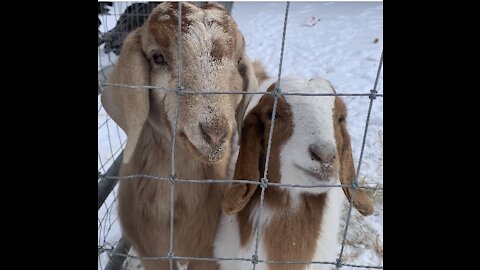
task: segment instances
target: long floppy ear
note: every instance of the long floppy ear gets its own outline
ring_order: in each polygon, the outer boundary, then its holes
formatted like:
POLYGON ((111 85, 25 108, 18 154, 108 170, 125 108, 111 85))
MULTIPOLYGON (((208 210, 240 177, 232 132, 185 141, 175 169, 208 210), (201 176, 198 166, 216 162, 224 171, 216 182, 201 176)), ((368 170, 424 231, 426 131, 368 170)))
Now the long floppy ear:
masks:
MULTIPOLYGON (((260 61, 256 60, 253 63, 249 61, 248 57, 245 52, 242 56, 246 64, 244 68, 241 72, 243 78, 244 84, 244 92, 255 92, 258 88, 260 84, 268 78, 268 77, 264 68, 260 61)), ((242 135, 243 121, 244 115, 245 117, 245 112, 253 96, 254 95, 243 95, 242 99, 237 108, 235 115, 237 123, 237 130, 239 135, 238 144, 240 144, 242 135)))
MULTIPOLYGON (((242 131, 241 142, 239 153, 235 169, 234 179, 239 180, 260 180, 260 166, 259 168, 260 157, 261 139, 263 135, 263 127, 256 114, 251 113, 246 117, 244 127, 242 131)), ((221 207, 225 213, 231 215, 237 213, 243 209, 253 196, 258 186, 254 184, 234 183, 227 187, 223 199, 221 203, 221 207)))
MULTIPOLYGON (((353 159, 351 143, 350 137, 348 131, 346 127, 346 121, 344 118, 345 123, 339 124, 342 145, 339 146, 340 164, 340 180, 341 184, 346 185, 351 185, 355 178, 355 169, 353 159)), ((374 209, 373 202, 366 192, 362 189, 357 189, 355 192, 353 205, 362 215, 367 216, 372 214, 374 209)), ((343 190, 348 200, 351 201, 353 189, 349 187, 343 187, 343 190)), ((345 106, 342 100, 338 97, 336 97, 335 104, 336 108, 342 107, 344 111, 345 106)))
MULTIPOLYGON (((117 86, 107 86, 102 95, 102 102, 105 109, 111 117, 125 132, 128 138, 123 157, 123 163, 128 163, 131 159, 143 127, 148 115, 149 107, 148 90, 139 88, 129 88, 117 86)), ((118 60, 108 82, 112 83, 134 85, 147 85, 149 82, 149 65, 141 48, 141 28, 133 32, 126 38, 118 60)))

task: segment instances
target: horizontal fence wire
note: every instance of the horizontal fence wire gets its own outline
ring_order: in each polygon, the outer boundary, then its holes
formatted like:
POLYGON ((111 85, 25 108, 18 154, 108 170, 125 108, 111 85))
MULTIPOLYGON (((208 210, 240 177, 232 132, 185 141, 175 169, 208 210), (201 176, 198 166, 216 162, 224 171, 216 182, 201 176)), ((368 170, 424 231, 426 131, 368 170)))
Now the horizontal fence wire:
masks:
MULTIPOLYGON (((104 86, 110 86, 121 87, 129 89, 139 89, 156 90, 160 91, 167 92, 177 93, 181 95, 223 95, 227 94, 240 95, 276 95, 276 92, 268 92, 264 91, 260 92, 245 92, 241 91, 219 90, 210 90, 206 89, 194 90, 184 90, 178 93, 178 89, 172 89, 164 87, 149 85, 139 85, 123 84, 103 82, 105 83, 99 83, 104 86)), ((288 88, 285 92, 282 88, 280 95, 291 96, 355 96, 362 97, 360 96, 371 97, 383 97, 383 94, 377 94, 379 93, 372 94, 371 92, 359 93, 318 93, 296 92, 288 92, 288 88)))
MULTIPOLYGON (((181 183, 200 184, 223 184, 240 183, 258 185, 262 185, 261 181, 249 180, 221 179, 183 179, 175 178, 175 182, 181 183)), ((352 185, 336 184, 305 185, 287 184, 283 184, 277 183, 269 182, 264 185, 277 187, 296 188, 313 188, 336 187, 352 187, 352 185)), ((101 177, 103 178, 121 180, 134 180, 138 178, 145 178, 153 180, 166 181, 172 181, 171 177, 165 177, 140 174, 136 175, 114 176, 105 175, 101 177)), ((383 187, 362 186, 361 185, 354 188, 360 189, 364 189, 383 190, 383 187)))
MULTIPOLYGON (((124 253, 116 253, 113 248, 107 248, 101 251, 109 253, 110 256, 119 256, 132 259, 141 260, 181 260, 204 261, 239 261, 252 262, 252 258, 225 258, 217 257, 219 258, 204 257, 182 256, 168 256, 142 257, 128 254, 124 253)), ((336 262, 310 261, 272 261, 257 259, 258 263, 273 264, 327 264, 336 265, 336 262)), ((354 264, 343 264, 340 266, 345 266, 359 268, 384 269, 380 266, 373 266, 354 264)))

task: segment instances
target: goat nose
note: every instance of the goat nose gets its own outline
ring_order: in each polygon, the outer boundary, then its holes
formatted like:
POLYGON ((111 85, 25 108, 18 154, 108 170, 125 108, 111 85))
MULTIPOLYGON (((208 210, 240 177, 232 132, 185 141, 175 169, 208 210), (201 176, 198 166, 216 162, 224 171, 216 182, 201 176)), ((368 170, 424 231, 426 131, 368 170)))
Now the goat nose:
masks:
POLYGON ((316 160, 320 162, 322 166, 326 167, 330 167, 334 161, 336 157, 334 152, 327 149, 323 149, 319 146, 317 145, 311 145, 309 148, 310 154, 313 160, 316 160))
POLYGON ((226 125, 218 125, 206 123, 200 123, 200 128, 206 141, 210 144, 216 146, 220 146, 225 140, 226 135, 227 133, 227 129, 226 125))

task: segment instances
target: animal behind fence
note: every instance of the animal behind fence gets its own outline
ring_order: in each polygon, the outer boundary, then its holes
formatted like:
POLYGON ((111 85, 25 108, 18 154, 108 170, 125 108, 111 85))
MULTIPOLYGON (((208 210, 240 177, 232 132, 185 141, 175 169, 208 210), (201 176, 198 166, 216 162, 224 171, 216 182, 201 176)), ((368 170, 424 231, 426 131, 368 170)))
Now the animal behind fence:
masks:
MULTIPOLYGON (((209 90, 227 92, 251 92, 266 76, 259 63, 251 63, 244 51, 245 42, 234 22, 224 26, 217 20, 220 13, 223 19, 231 20, 218 5, 211 5, 198 9, 184 3, 181 27, 176 29, 179 15, 177 5, 166 3, 155 9, 144 26, 136 30, 125 40, 120 58, 110 78, 102 99, 106 110, 128 135, 128 141, 120 174, 119 205, 119 214, 125 236, 132 244, 140 257, 163 257, 155 260, 143 260, 146 269, 169 269, 169 258, 175 258, 172 269, 216 269, 217 263, 228 269, 248 269, 252 267, 252 254, 256 254, 256 224, 260 222, 259 257, 264 261, 323 261, 334 262, 337 258, 323 247, 340 247, 329 235, 338 235, 338 211, 341 192, 339 187, 305 189, 292 187, 287 185, 314 185, 322 181, 341 181, 345 195, 350 200, 354 192, 351 186, 355 176, 349 136, 346 130, 346 113, 342 119, 332 115, 334 143, 320 136, 323 143, 308 143, 310 129, 320 130, 326 126, 311 124, 329 122, 316 118, 307 124, 310 114, 303 120, 293 117, 312 108, 313 100, 329 100, 324 97, 279 96, 271 153, 268 189, 264 181, 259 185, 236 183, 230 186, 224 196, 222 184, 193 184, 184 179, 232 179, 228 166, 234 164, 236 154, 234 150, 236 126, 241 128, 245 115, 245 123, 242 136, 250 140, 248 115, 256 110, 260 111, 255 127, 262 131, 256 133, 253 140, 241 143, 250 153, 240 154, 234 179, 248 179, 260 181, 265 161, 275 95, 254 95, 251 102, 238 95, 208 95, 209 90), (231 216, 224 215, 217 236, 215 255, 212 248, 216 231, 212 229, 220 218, 220 204, 231 216), (304 159, 306 154, 320 169, 292 166, 292 161, 304 159), (264 216, 257 217, 263 189, 264 193, 264 216), (229 42, 217 42, 221 32, 227 33, 229 42), (223 261, 218 257, 243 258, 243 260, 223 261), (345 147, 349 148, 350 157, 339 154, 345 147), (290 147, 292 156, 282 152, 285 147, 290 147), (195 20, 203 13, 204 25, 195 20), (347 160, 351 163, 346 170, 341 160, 347 160), (240 227, 234 229, 225 220, 231 221, 240 227), (153 175, 170 181, 155 181, 153 175), (310 178, 309 182, 287 181, 310 178), (228 237, 236 237, 234 231, 239 235, 238 242, 228 237), (288 110, 290 110, 290 130, 288 123, 288 110), (306 222, 305 216, 316 217, 306 222), (255 169, 250 163, 258 160, 255 169), (295 147, 307 143, 307 148, 295 147), (297 134, 305 128, 307 133, 297 134), (221 237, 229 243, 226 247, 221 237), (281 246, 289 242, 293 246, 281 246), (181 259, 182 255, 193 259, 181 259), (179 43, 179 32, 183 36, 179 43), (310 177, 296 177, 306 174, 310 177), (239 248, 232 252, 232 247, 239 248)), ((368 197, 362 189, 355 191, 354 207, 363 214, 370 214, 374 210, 368 197)), ((330 88, 325 80, 315 80, 311 85, 304 80, 288 78, 282 84, 290 85, 287 91, 303 91, 296 87, 319 84, 323 90, 330 88)), ((295 269, 303 264, 271 264, 259 263, 256 270, 270 265, 271 269, 295 269)), ((330 97, 327 107, 332 106, 337 113, 345 106, 339 97, 330 97)), ((274 91, 271 81, 260 89, 274 91)), ((321 263, 311 267, 322 267, 321 263)))
MULTIPOLYGON (((113 120, 124 130, 128 137, 119 176, 136 175, 152 175, 186 179, 229 179, 228 170, 236 125, 235 110, 241 101, 242 95, 178 95, 174 92, 149 90, 144 88, 134 89, 118 85, 127 84, 141 86, 150 85, 183 91, 201 92, 208 90, 216 90, 244 92, 253 91, 258 85, 253 66, 245 52, 245 42, 232 17, 220 4, 209 4, 199 8, 189 3, 183 3, 181 11, 181 25, 176 24, 180 15, 178 3, 165 2, 155 8, 143 26, 135 30, 126 38, 117 63, 110 77, 108 86, 102 96, 104 107, 113 120)), ((124 235, 141 257, 153 257, 164 256, 174 250, 176 256, 213 257, 212 246, 220 213, 220 202, 224 185, 175 185, 142 177, 119 182, 118 212, 124 235)), ((168 269, 170 262, 163 260, 143 260, 144 269, 168 269)), ((190 270, 207 269, 216 269, 218 263, 205 261, 190 261, 188 266, 190 270)))
MULTIPOLYGON (((269 183, 288 185, 319 186, 324 185, 327 187, 303 188, 294 188, 283 186, 269 186, 265 189, 262 202, 262 192, 258 185, 241 183, 231 184, 225 192, 222 202, 223 212, 215 243, 215 257, 224 258, 251 258, 255 253, 257 232, 259 237, 257 256, 264 260, 281 262, 296 261, 308 262, 317 261, 335 263, 339 245, 337 239, 339 230, 342 201, 342 192, 339 187, 331 187, 327 185, 351 184, 355 175, 350 139, 346 125, 346 108, 340 97, 326 96, 318 96, 309 98, 294 96, 279 96, 276 106, 275 120, 271 142, 267 179, 269 183)), ((239 156, 236 165, 234 179, 260 181, 263 176, 272 120, 275 95, 259 95, 252 98, 247 106, 243 123, 239 156)), ((302 92, 324 94, 335 94, 334 90, 330 83, 323 79, 314 79, 307 81, 298 77, 288 77, 281 80, 282 89, 286 89, 289 93, 302 92)), ((271 265, 259 264, 256 269, 299 269, 331 269, 333 265, 325 264, 277 264, 271 265)), ((373 203, 363 190, 356 193, 355 205, 362 214, 369 215, 373 213, 373 203)), ((252 269, 252 263, 243 261, 220 261, 221 269, 229 270, 252 269)), ((276 90, 276 85, 271 79, 258 88, 260 92, 266 91, 272 93, 276 90)), ((345 189, 345 194, 350 200, 350 192, 345 189)))

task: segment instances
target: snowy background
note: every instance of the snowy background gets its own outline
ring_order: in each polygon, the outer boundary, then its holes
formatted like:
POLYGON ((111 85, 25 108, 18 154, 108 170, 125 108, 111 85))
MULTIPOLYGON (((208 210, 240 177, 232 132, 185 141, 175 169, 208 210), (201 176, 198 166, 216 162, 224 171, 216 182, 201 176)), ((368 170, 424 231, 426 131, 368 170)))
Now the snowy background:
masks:
MULTIPOLYGON (((282 71, 282 75, 299 74, 306 78, 323 77, 331 81, 338 93, 369 93, 374 83, 383 47, 383 4, 379 2, 291 2, 289 12, 282 71), (304 26, 314 15, 317 21, 313 27, 304 26)), ((286 2, 235 2, 232 11, 234 17, 246 40, 248 56, 252 59, 260 59, 270 75, 277 76, 280 53, 286 2)), ((383 190, 370 191, 375 203, 375 211, 372 216, 364 217, 353 209, 343 259, 343 263, 360 265, 383 266, 383 190)), ((359 179, 359 183, 383 188, 383 96, 374 100, 359 179)), ((118 155, 125 140, 125 134, 105 113, 98 97, 98 170, 103 173, 113 162, 112 156, 118 155)), ((349 111, 348 125, 352 141, 353 152, 356 166, 359 158, 369 103, 369 97, 344 97, 349 111)), ((120 230, 117 220, 114 190, 98 212, 98 245, 109 249, 120 239, 120 230)), ((110 15, 101 16, 100 31, 105 32, 114 27, 119 15, 131 2, 116 2, 110 10, 110 15)), ((117 57, 112 53, 106 56, 101 45, 98 54, 98 70, 115 62, 117 57)), ((103 269, 108 261, 106 252, 98 256, 98 269, 103 269)), ((377 87, 378 93, 383 94, 383 69, 377 87)), ((136 262, 128 261, 128 268, 135 268, 136 262)), ((345 204, 344 221, 348 209, 345 204)), ((344 266, 342 269, 359 269, 344 266)))

